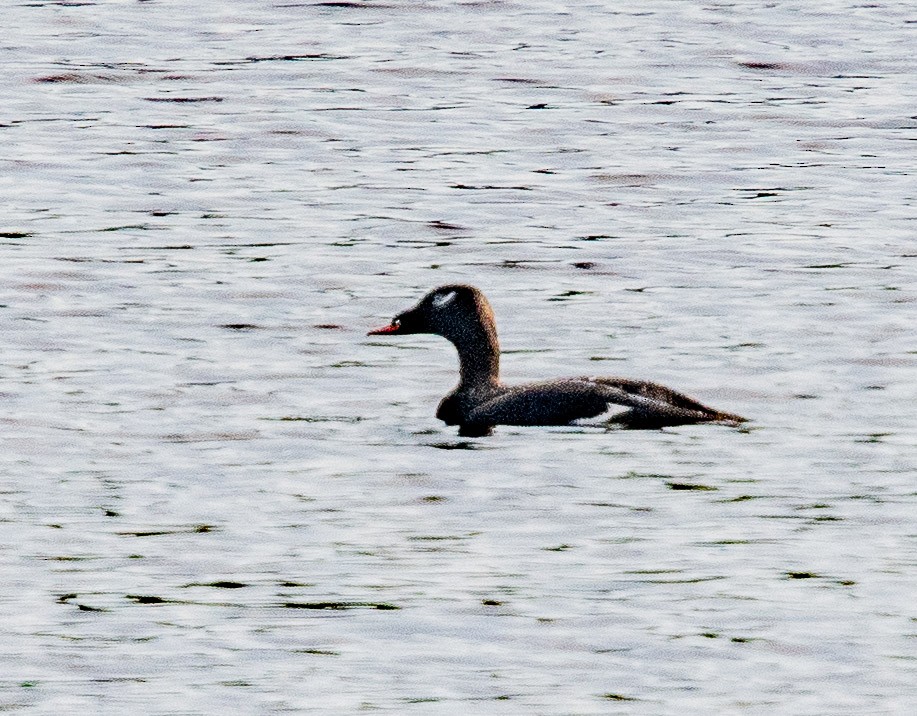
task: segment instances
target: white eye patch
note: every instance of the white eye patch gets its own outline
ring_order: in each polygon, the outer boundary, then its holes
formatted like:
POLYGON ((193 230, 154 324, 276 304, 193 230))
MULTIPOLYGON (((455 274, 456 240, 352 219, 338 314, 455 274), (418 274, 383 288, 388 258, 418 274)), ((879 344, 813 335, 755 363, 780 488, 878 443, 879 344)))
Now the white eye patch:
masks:
POLYGON ((439 309, 453 302, 457 295, 457 291, 449 291, 444 293, 435 295, 432 299, 432 303, 433 307, 439 309))

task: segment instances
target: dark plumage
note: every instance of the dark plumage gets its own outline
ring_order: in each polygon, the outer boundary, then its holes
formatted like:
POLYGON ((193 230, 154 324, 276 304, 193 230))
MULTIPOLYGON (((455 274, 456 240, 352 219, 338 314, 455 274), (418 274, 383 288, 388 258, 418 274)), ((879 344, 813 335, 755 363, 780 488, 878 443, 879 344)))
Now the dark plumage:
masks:
POLYGON ((483 294, 476 288, 466 285, 447 285, 435 289, 422 298, 417 305, 395 317, 390 325, 371 331, 367 335, 384 335, 428 333, 442 336, 454 344, 459 354, 460 378, 458 386, 442 400, 436 415, 448 425, 458 425, 460 436, 480 436, 489 434, 495 425, 545 426, 574 424, 606 414, 612 406, 622 406, 630 409, 612 416, 606 423, 625 427, 646 429, 701 422, 741 423, 745 420, 739 416, 714 410, 687 396, 655 383, 613 377, 580 377, 514 386, 503 385, 499 379, 499 347, 492 309, 483 294))

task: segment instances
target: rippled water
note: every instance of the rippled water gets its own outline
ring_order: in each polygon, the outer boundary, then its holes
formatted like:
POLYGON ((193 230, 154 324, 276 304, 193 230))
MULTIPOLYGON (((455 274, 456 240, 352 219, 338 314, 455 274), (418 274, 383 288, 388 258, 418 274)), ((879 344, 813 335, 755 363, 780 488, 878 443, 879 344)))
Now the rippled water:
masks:
POLYGON ((917 443, 915 311, 915 11, 912 3, 624 3, 394 2, 310 3, 29 2, 5 7, 0 117, 0 284, 2 451, 0 458, 0 710, 50 713, 577 713, 909 713, 917 697, 917 443), (654 432, 502 428, 490 439, 461 439, 432 415, 456 379, 454 351, 436 337, 368 338, 364 335, 438 283, 472 282, 487 292, 498 315, 507 381, 600 373, 656 380, 753 419, 748 430, 699 425, 654 432))

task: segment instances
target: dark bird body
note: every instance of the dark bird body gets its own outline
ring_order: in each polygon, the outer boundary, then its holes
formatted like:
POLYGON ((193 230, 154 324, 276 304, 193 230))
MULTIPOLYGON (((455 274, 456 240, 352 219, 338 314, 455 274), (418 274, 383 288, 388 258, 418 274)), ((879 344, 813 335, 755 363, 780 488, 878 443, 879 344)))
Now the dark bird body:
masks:
POLYGON ((442 336, 454 344, 459 354, 460 378, 458 386, 441 401, 436 416, 449 425, 457 425, 462 436, 481 436, 489 434, 495 425, 540 426, 572 425, 602 416, 618 405, 627 409, 610 417, 605 424, 641 429, 705 422, 742 423, 744 418, 710 408, 685 395, 655 383, 614 377, 579 377, 513 386, 502 384, 499 379, 499 347, 492 309, 483 294, 475 287, 464 285, 447 285, 435 289, 422 298, 416 306, 396 316, 389 325, 372 331, 368 335, 384 335, 428 333, 442 336))

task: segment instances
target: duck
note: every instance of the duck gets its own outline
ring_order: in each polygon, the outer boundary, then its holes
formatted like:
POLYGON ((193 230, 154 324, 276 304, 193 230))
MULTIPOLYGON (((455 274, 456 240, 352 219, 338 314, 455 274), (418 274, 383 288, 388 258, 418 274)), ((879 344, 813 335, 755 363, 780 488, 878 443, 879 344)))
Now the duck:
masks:
POLYGON ((428 334, 440 336, 453 344, 459 356, 459 383, 439 404, 436 417, 449 426, 458 426, 460 437, 483 437, 491 434, 495 426, 561 426, 593 424, 610 428, 653 429, 696 423, 720 423, 735 426, 747 422, 745 418, 709 407, 684 394, 653 382, 615 377, 578 377, 515 385, 503 384, 500 379, 500 351, 493 309, 482 292, 472 285, 452 284, 432 289, 411 308, 396 315, 389 324, 369 331, 367 336, 389 336, 428 334))

